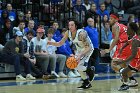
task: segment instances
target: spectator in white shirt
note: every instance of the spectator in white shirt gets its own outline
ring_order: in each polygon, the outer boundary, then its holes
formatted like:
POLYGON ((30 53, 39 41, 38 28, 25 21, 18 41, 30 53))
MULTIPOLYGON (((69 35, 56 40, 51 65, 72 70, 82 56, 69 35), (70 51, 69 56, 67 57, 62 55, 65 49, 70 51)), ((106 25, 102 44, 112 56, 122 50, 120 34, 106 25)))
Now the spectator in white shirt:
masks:
POLYGON ((43 49, 43 51, 47 52, 49 55, 49 59, 50 62, 52 65, 51 69, 52 67, 51 74, 57 75, 55 76, 59 77, 67 77, 63 72, 65 65, 66 60, 66 56, 61 54, 57 54, 54 52, 58 49, 54 46, 52 45, 47 45, 47 42, 50 41, 55 42, 54 38, 53 40, 52 38, 54 33, 54 29, 53 28, 49 28, 47 32, 48 32, 47 35, 47 36, 44 40, 43 46, 44 44, 43 49), (59 68, 58 75, 55 71, 56 66, 56 62, 59 62, 59 68), (53 64, 51 63, 55 63, 55 64, 53 64))

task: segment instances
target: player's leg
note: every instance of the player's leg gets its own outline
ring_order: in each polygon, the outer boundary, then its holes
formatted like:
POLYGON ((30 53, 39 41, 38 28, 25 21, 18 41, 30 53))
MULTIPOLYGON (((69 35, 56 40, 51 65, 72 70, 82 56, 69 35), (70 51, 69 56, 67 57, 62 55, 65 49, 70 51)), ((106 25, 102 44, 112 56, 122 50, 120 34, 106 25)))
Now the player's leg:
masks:
MULTIPOLYGON (((139 86, 138 85, 138 84, 137 80, 133 77, 132 72, 133 69, 131 70, 127 73, 128 79, 129 77, 129 81, 128 85, 131 87, 139 86)), ((124 64, 119 65, 121 66, 120 72, 120 74, 125 67, 126 69, 126 66, 128 65, 124 64)), ((129 68, 132 68, 129 66, 128 64, 129 68)))
MULTIPOLYGON (((96 51, 92 53, 93 52, 90 52, 85 56, 83 60, 85 60, 85 63, 89 63, 88 64, 86 71, 85 71, 88 77, 90 82, 94 80, 95 72, 95 67, 93 65, 89 66, 89 64, 91 56, 92 55, 94 54, 95 56, 95 52, 97 55, 98 51, 97 49, 96 51)), ((94 58, 97 59, 97 58, 98 57, 94 58)), ((94 63, 96 62, 94 61, 93 61, 94 63)))
POLYGON ((120 86, 119 91, 125 90, 129 89, 128 81, 129 75, 128 77, 128 72, 132 71, 131 70, 128 66, 127 67, 123 69, 121 73, 122 77, 122 82, 124 83, 120 86))
POLYGON ((91 87, 92 87, 88 78, 86 71, 87 67, 84 61, 85 60, 81 60, 76 69, 76 71, 77 69, 81 77, 83 82, 81 86, 77 88, 80 89, 87 89, 91 87))
MULTIPOLYGON (((137 59, 134 59, 130 62, 129 67, 130 69, 136 71, 137 72, 139 68, 139 63, 140 65, 139 61, 140 63, 139 59, 135 58, 137 59)), ((130 80, 128 85, 130 86, 128 87, 133 87, 138 86, 138 83, 136 79, 131 75, 131 77, 129 74, 129 80, 130 80)))

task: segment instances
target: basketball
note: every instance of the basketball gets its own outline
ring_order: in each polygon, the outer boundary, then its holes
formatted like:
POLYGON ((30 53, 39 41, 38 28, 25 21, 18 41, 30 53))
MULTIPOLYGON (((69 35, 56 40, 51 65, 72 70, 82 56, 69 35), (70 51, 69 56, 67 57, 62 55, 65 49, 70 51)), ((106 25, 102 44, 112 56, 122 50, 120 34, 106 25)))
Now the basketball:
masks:
POLYGON ((71 69, 73 69, 77 67, 78 63, 79 62, 77 62, 75 57, 69 57, 66 62, 66 66, 71 69))

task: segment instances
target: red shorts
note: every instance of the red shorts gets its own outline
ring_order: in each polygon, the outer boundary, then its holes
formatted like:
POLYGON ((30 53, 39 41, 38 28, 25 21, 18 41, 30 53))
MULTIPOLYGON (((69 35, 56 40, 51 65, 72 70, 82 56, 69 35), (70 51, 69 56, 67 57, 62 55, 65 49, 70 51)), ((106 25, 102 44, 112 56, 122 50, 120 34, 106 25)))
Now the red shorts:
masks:
POLYGON ((119 55, 120 48, 121 50, 122 45, 118 45, 120 46, 117 46, 117 48, 115 52, 114 53, 113 58, 117 58, 124 59, 128 58, 131 54, 131 52, 130 45, 129 45, 123 49, 122 53, 120 54, 119 55))
POLYGON ((129 66, 130 66, 135 69, 139 71, 140 69, 140 59, 139 58, 135 58, 130 62, 129 66))

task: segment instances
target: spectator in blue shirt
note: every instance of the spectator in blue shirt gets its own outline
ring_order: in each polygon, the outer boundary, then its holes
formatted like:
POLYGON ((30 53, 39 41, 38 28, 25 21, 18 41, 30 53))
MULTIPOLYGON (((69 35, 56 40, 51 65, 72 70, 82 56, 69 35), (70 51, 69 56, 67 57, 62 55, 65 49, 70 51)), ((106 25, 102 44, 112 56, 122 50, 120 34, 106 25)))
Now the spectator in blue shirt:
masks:
POLYGON ((55 21, 55 23, 54 21, 52 27, 55 31, 53 37, 53 38, 57 43, 60 39, 60 37, 62 37, 60 30, 58 29, 59 27, 58 22, 55 21))
POLYGON ((26 34, 29 30, 34 32, 34 35, 36 35, 36 31, 32 28, 34 28, 34 24, 35 24, 33 20, 29 20, 28 25, 29 26, 24 29, 25 33, 26 34))
POLYGON ((100 6, 100 9, 97 10, 97 14, 101 16, 102 19, 104 15, 107 15, 109 19, 109 14, 108 9, 107 11, 104 3, 103 2, 100 6))
MULTIPOLYGON (((70 46, 71 46, 69 41, 67 39, 64 44, 62 46, 58 47, 56 53, 58 54, 62 54, 66 56, 67 57, 69 57, 73 55, 73 54, 72 50, 70 46)), ((68 73, 68 77, 77 77, 81 75, 76 71, 78 70, 73 70, 67 69, 69 70, 68 73)), ((58 41, 59 40, 60 41, 64 35, 64 33, 68 30, 64 28, 62 30, 62 37, 59 37, 58 41)))
POLYGON ((102 27, 101 32, 101 48, 105 49, 109 48, 110 43, 112 39, 112 31, 111 33, 109 22, 106 22, 102 25, 105 27, 102 27))
MULTIPOLYGON (((73 54, 71 48, 70 47, 70 43, 67 39, 66 42, 61 46, 57 48, 57 53, 60 54, 58 53, 66 55, 67 56, 71 56, 73 54)), ((64 33, 65 29, 64 27, 62 30, 62 38, 61 36, 58 40, 60 41, 62 39, 63 35, 65 32, 64 33)))
POLYGON ((12 22, 13 21, 16 19, 16 14, 13 10, 12 6, 9 2, 7 5, 7 10, 9 14, 9 18, 12 22))
POLYGON ((95 66, 95 63, 99 55, 98 56, 99 52, 99 43, 98 32, 96 28, 94 26, 94 19, 92 18, 88 18, 87 20, 88 26, 87 26, 84 28, 86 31, 93 44, 94 48, 94 50, 92 56, 91 56, 89 61, 89 65, 94 66, 95 66))

